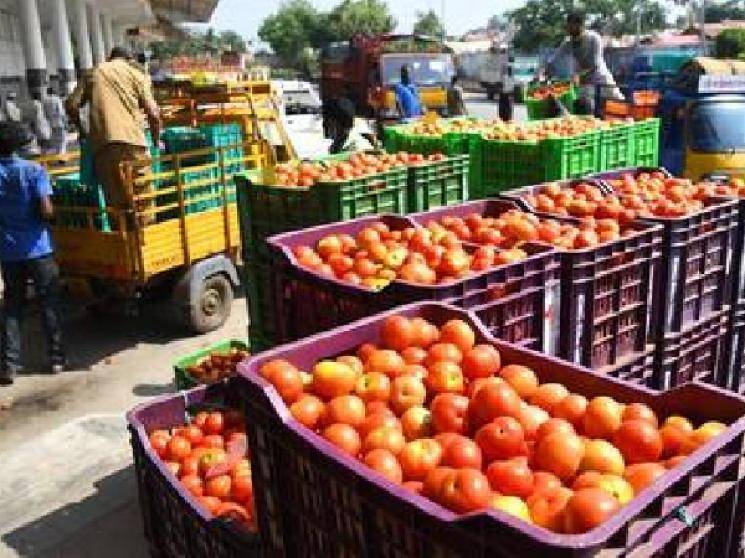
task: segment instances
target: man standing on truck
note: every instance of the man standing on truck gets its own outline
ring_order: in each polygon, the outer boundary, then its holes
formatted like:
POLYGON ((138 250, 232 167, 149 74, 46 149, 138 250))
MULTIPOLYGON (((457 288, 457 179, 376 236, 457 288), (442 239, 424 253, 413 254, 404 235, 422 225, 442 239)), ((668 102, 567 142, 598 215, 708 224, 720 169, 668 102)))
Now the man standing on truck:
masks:
POLYGON ((41 315, 46 337, 50 371, 57 374, 66 368, 58 306, 59 298, 59 272, 54 259, 49 223, 53 216, 52 191, 49 175, 41 166, 18 157, 16 153, 32 141, 32 136, 22 123, 7 121, 0 123, 0 265, 4 287, 4 307, 0 351, 0 385, 12 384, 15 376, 22 368, 22 322, 26 304, 27 282, 31 278, 41 309, 41 315))
POLYGON ((112 50, 109 60, 92 70, 77 86, 66 102, 68 114, 80 132, 82 138, 86 136, 80 118, 80 110, 83 105, 89 105, 89 142, 93 152, 95 172, 104 189, 107 206, 124 210, 134 209, 133 196, 139 193, 132 191, 121 170, 121 163, 149 160, 148 144, 144 132, 141 111, 146 113, 154 145, 159 145, 161 125, 159 109, 152 95, 150 79, 135 63, 130 52, 121 46, 112 50))
POLYGON ((581 87, 580 97, 577 102, 576 112, 583 114, 592 114, 594 110, 594 102, 596 88, 600 88, 600 99, 623 99, 621 92, 617 87, 615 81, 604 60, 602 38, 597 32, 585 28, 585 15, 581 12, 576 11, 568 14, 566 22, 566 28, 568 36, 562 43, 550 61, 546 64, 545 71, 539 69, 538 76, 544 73, 549 77, 553 75, 556 63, 570 56, 574 63, 573 78, 581 87))
POLYGON ((400 71, 400 81, 395 86, 394 90, 396 98, 396 102, 401 119, 405 120, 420 117, 423 113, 418 91, 417 86, 411 83, 410 74, 410 68, 406 65, 402 65, 400 71))

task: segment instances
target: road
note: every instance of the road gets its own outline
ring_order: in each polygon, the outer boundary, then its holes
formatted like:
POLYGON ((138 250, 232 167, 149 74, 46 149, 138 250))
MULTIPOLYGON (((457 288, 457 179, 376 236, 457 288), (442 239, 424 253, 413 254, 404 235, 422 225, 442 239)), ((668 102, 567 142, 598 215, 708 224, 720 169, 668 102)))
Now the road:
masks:
MULTIPOLYGON (((160 317, 163 313, 160 307, 145 307, 140 317, 110 316, 91 316, 79 308, 71 308, 64 322, 72 370, 56 376, 41 373, 43 349, 35 342, 42 337, 36 316, 27 318, 25 336, 29 355, 28 372, 20 376, 14 385, 0 388, 0 465, 0 502, 0 557, 60 557, 99 556, 136 558, 147 555, 140 522, 135 481, 124 415, 128 409, 153 397, 174 392, 172 363, 178 358, 220 340, 231 338, 245 339, 248 320, 246 300, 239 297, 234 303, 231 318, 221 330, 203 336, 185 337, 160 317)), ((498 109, 482 95, 467 94, 468 114, 485 118, 494 118, 498 109)))

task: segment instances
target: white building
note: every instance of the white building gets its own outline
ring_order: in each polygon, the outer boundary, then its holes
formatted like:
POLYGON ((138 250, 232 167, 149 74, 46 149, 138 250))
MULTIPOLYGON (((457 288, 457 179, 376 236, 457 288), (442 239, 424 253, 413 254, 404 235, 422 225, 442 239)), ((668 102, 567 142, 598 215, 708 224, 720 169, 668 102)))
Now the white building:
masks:
POLYGON ((140 26, 152 26, 163 20, 170 23, 193 22, 208 22, 219 0, 0 0, 0 87, 5 91, 13 90, 22 95, 45 88, 49 82, 58 82, 62 91, 69 92, 74 86, 77 75, 104 60, 113 46, 125 46, 140 26))

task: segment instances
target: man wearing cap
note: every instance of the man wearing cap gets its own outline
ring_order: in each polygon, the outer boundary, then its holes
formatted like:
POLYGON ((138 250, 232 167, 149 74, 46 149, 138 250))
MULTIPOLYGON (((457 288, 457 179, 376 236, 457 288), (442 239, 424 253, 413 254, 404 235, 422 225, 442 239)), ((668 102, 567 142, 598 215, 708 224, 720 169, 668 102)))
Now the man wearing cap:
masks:
POLYGON ((22 323, 26 306, 27 281, 31 279, 40 306, 50 370, 54 373, 64 370, 66 363, 62 341, 61 323, 58 310, 59 294, 59 272, 54 259, 49 223, 53 216, 52 191, 49 175, 39 164, 19 158, 16 154, 32 140, 31 134, 22 123, 8 121, 0 123, 0 268, 4 285, 4 306, 0 350, 0 386, 12 383, 15 375, 22 369, 22 323))
POLYGON ((148 121, 154 144, 159 143, 161 125, 159 109, 152 95, 150 79, 134 62, 130 52, 118 46, 112 50, 109 60, 97 66, 81 81, 66 102, 67 112, 83 137, 85 133, 80 122, 80 107, 89 104, 89 131, 88 140, 93 153, 96 176, 103 186, 108 206, 120 209, 135 209, 132 198, 137 192, 131 191, 131 185, 126 181, 121 168, 122 163, 149 160, 149 155, 142 117, 143 110, 148 121))

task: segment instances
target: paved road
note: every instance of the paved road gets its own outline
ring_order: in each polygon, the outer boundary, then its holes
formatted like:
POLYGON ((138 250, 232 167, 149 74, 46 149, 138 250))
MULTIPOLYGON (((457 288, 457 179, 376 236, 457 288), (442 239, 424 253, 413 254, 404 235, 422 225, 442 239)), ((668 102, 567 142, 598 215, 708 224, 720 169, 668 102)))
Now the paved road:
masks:
MULTIPOLYGON (((496 102, 487 100, 485 93, 466 93, 465 98, 467 112, 471 116, 482 118, 494 118, 498 117, 498 106, 496 102)), ((513 117, 518 121, 523 121, 527 120, 527 113, 524 105, 515 105, 513 117)))

